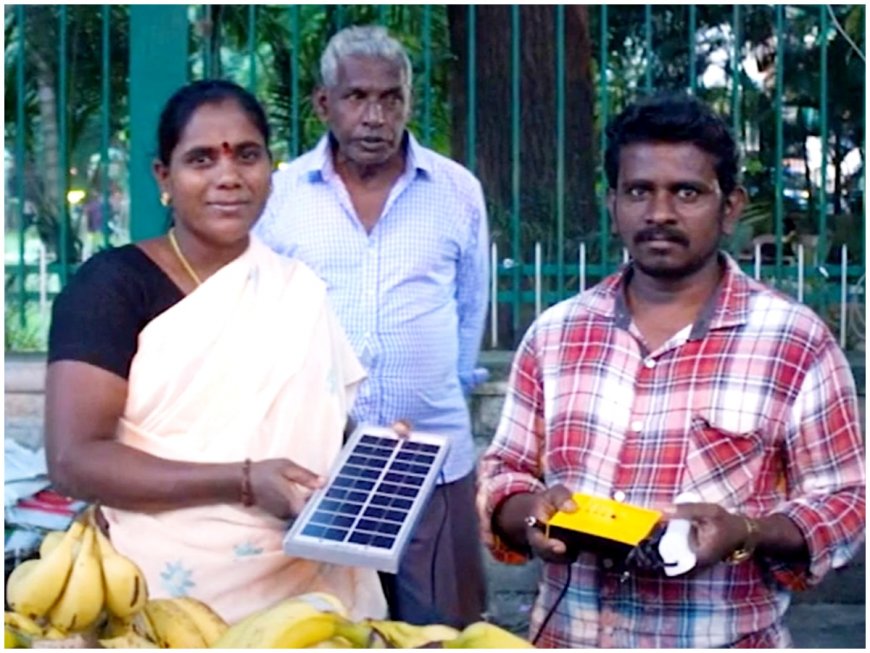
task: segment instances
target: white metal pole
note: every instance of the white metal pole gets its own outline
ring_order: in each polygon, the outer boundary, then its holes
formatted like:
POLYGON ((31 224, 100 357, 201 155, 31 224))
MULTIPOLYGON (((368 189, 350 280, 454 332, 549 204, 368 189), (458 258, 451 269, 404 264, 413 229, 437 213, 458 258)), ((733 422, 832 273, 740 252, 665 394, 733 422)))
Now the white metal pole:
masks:
POLYGON ((761 243, 756 242, 754 248, 754 277, 757 281, 761 279, 761 243))
POLYGON ((490 301, 491 302, 490 319, 491 343, 492 348, 497 348, 498 344, 498 249, 497 245, 494 241, 491 246, 491 266, 490 264, 491 276, 490 301))
POLYGON ((47 309, 47 285, 48 281, 47 276, 47 262, 46 249, 42 241, 38 239, 37 243, 38 249, 39 273, 39 293, 40 311, 44 313, 47 309))
POLYGON ((797 247, 797 263, 798 267, 797 298, 799 302, 804 302, 804 285, 805 281, 804 276, 804 245, 800 242, 797 247))
POLYGON ((542 307, 542 248, 540 242, 536 242, 534 251, 535 261, 535 312, 536 318, 541 315, 542 307))
POLYGON ((623 248, 622 251, 622 260, 623 264, 627 264, 629 261, 629 253, 627 249, 628 248, 623 248))
POLYGON ((841 248, 841 291, 840 314, 840 345, 844 350, 846 346, 846 341, 847 327, 846 323, 847 317, 847 268, 848 254, 847 247, 844 243, 841 248))
POLYGON ((586 247, 585 242, 581 242, 579 250, 579 291, 581 292, 585 291, 586 287, 586 247))

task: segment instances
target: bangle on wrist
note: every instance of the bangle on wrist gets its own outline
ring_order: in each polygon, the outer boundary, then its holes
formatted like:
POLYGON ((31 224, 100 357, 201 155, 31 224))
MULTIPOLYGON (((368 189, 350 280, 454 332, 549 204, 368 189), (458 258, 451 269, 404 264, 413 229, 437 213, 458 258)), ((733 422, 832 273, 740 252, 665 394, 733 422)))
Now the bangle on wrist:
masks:
POLYGON ((250 474, 251 464, 251 459, 247 458, 243 463, 242 470, 241 493, 241 502, 243 506, 250 507, 254 505, 254 498, 252 490, 250 474))
POLYGON ((758 536, 760 530, 757 520, 745 516, 741 516, 746 528, 746 535, 741 545, 729 554, 724 560, 727 564, 735 565, 750 559, 753 555, 757 544, 758 536))

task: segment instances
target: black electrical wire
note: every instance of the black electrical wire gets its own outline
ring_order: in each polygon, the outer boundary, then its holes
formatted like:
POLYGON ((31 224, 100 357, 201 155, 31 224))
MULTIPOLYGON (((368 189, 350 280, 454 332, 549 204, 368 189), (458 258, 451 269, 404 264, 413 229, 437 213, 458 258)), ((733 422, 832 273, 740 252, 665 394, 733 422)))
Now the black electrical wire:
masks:
POLYGON ((572 564, 568 564, 566 578, 563 588, 544 619, 537 633, 531 642, 534 647, 543 633, 549 621, 555 612, 556 609, 564 597, 571 583, 572 571, 572 564))

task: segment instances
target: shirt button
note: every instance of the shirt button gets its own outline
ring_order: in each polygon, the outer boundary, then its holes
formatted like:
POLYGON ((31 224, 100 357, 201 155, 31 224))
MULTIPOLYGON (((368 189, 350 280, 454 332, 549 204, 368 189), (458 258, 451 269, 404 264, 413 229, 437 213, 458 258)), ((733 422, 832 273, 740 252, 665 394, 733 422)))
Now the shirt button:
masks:
POLYGON ((613 500, 621 503, 625 501, 626 497, 625 493, 620 490, 618 490, 613 493, 613 500))
POLYGON ((646 358, 645 360, 644 358, 644 365, 645 367, 650 369, 655 367, 656 363, 654 359, 650 358, 646 358))
POLYGON ((636 420, 632 422, 631 427, 632 430, 637 433, 641 432, 643 429, 643 422, 640 420, 636 420))
POLYGON ((612 560, 608 558, 604 558, 602 561, 602 565, 605 569, 609 569, 613 568, 614 564, 612 560))

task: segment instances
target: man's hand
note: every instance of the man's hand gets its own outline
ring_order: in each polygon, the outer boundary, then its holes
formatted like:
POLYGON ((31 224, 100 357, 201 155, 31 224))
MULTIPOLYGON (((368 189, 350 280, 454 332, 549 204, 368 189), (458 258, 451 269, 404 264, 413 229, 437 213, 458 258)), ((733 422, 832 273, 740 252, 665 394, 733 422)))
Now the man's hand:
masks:
POLYGON ((742 546, 749 534, 745 518, 731 513, 718 505, 707 503, 682 503, 665 512, 667 520, 686 519, 692 523, 689 543, 697 558, 696 567, 702 568, 714 565, 722 561, 734 551, 742 546))
POLYGON ((574 561, 574 556, 569 554, 565 542, 545 536, 542 527, 557 511, 570 512, 576 511, 577 507, 571 499, 572 493, 564 485, 556 485, 542 492, 534 493, 522 493, 514 495, 505 500, 495 517, 495 524, 498 532, 503 533, 510 542, 522 548, 529 547, 535 555, 547 562, 562 564, 568 564, 574 561))

